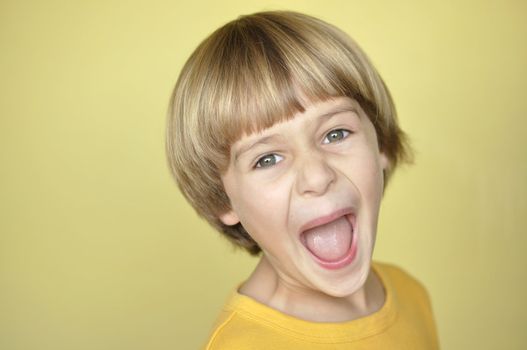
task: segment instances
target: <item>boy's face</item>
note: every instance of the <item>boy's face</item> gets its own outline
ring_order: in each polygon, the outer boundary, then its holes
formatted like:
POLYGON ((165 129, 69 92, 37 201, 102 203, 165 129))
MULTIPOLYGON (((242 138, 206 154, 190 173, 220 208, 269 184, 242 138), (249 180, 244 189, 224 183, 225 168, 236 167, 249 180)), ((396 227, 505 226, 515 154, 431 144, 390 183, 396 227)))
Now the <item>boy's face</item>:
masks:
POLYGON ((378 215, 383 188, 383 169, 389 166, 386 156, 380 152, 374 127, 358 103, 346 96, 308 105, 305 113, 298 113, 292 120, 274 125, 261 133, 245 136, 232 145, 230 164, 222 178, 226 192, 231 202, 232 210, 219 216, 224 224, 233 225, 240 222, 258 244, 281 281, 291 287, 319 291, 336 297, 350 295, 362 287, 368 275, 375 241, 378 215))

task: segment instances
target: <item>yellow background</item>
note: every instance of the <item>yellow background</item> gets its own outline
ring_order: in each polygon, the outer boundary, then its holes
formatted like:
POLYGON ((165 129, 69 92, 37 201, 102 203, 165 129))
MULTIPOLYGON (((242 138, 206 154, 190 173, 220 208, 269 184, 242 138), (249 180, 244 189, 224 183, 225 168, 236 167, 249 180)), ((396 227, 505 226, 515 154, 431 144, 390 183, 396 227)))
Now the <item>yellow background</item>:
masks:
POLYGON ((195 349, 203 342, 229 290, 249 273, 257 261, 232 250, 184 201, 170 178, 164 155, 165 114, 169 96, 182 64, 198 43, 215 28, 239 15, 267 9, 292 9, 318 16, 344 29, 359 42, 372 59, 394 95, 403 128, 410 134, 417 152, 416 165, 399 170, 388 189, 381 214, 375 259, 399 264, 426 284, 431 295, 443 349, 527 349, 526 322, 527 212, 527 3, 523 1, 232 1, 4 1, 0 1, 0 349, 26 349, 195 349))

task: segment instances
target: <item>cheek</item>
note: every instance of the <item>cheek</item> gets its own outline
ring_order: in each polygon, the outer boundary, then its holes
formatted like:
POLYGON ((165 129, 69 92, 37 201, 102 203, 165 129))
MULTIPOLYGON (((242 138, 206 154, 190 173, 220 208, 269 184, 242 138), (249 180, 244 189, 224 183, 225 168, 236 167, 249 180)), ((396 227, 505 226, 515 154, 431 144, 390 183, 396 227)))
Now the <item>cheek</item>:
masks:
POLYGON ((279 184, 260 186, 251 182, 240 183, 232 202, 233 208, 237 213, 242 224, 252 237, 258 241, 261 235, 269 236, 269 232, 277 232, 287 221, 285 215, 288 211, 287 209, 288 203, 288 195, 289 191, 279 184))
POLYGON ((352 161, 349 162, 348 169, 348 174, 350 174, 350 179, 357 188, 364 200, 371 201, 379 201, 382 195, 383 183, 383 175, 382 168, 380 164, 380 158, 369 152, 367 152, 360 156, 352 157, 352 161))

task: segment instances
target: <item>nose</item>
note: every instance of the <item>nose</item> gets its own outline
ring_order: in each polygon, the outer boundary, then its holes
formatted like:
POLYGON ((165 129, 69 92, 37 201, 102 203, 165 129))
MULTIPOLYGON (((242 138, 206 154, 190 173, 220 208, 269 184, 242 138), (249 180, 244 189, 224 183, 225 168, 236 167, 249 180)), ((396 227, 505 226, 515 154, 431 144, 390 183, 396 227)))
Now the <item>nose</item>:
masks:
POLYGON ((306 195, 318 196, 326 193, 329 188, 336 180, 337 175, 335 171, 328 162, 327 158, 323 155, 316 152, 309 152, 299 159, 297 166, 297 170, 296 187, 299 194, 306 195))

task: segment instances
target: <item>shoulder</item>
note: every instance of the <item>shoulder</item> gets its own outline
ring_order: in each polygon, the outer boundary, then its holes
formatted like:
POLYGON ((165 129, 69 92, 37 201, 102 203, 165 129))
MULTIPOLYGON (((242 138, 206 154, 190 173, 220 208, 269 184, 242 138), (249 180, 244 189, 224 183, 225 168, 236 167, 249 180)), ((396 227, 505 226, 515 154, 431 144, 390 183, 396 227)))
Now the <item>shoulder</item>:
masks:
POLYGON ((255 344, 264 349, 260 345, 265 344, 267 339, 271 339, 272 327, 269 326, 269 322, 266 317, 262 316, 257 304, 252 300, 242 295, 237 292, 238 288, 235 288, 226 301, 213 327, 206 344, 203 348, 205 350, 218 350, 227 349, 231 350, 246 349, 250 348, 255 350, 255 344))
POLYGON ((251 344, 254 345, 256 338, 261 338, 263 330, 260 325, 256 322, 251 321, 251 319, 235 311, 224 311, 215 326, 203 350, 213 350, 230 349, 228 350, 245 349, 250 348, 251 344))
POLYGON ((402 298, 411 299, 415 301, 420 300, 427 304, 430 304, 430 298, 427 290, 423 283, 405 269, 393 264, 384 262, 379 262, 375 261, 373 265, 374 270, 378 272, 383 280, 402 298))
MULTIPOLYGON (((414 329, 421 329, 422 334, 427 335, 427 339, 431 344, 438 344, 437 329, 431 300, 428 292, 424 285, 416 278, 404 269, 392 264, 384 263, 374 262, 373 269, 379 273, 386 283, 385 287, 391 291, 393 302, 397 307, 399 315, 399 319, 414 320, 414 329)), ((437 345, 433 348, 439 348, 437 345)))
POLYGON ((408 317, 421 320, 427 326, 427 332, 437 339, 435 322, 433 312, 432 302, 429 293, 423 284, 416 278, 404 269, 395 265, 386 263, 374 262, 373 267, 381 276, 385 283, 385 288, 391 292, 393 303, 397 306, 398 310, 408 317))

